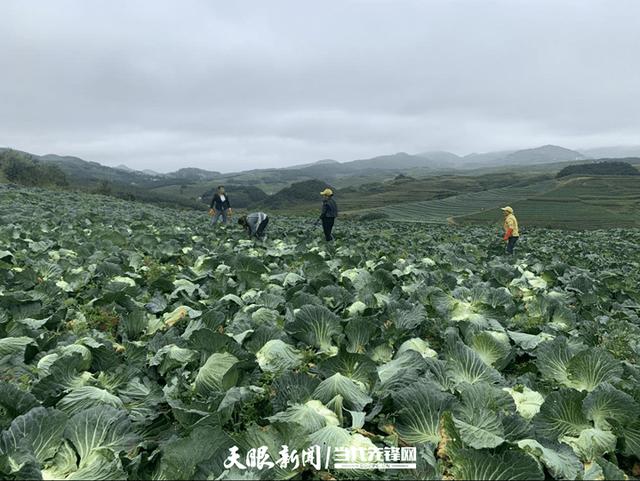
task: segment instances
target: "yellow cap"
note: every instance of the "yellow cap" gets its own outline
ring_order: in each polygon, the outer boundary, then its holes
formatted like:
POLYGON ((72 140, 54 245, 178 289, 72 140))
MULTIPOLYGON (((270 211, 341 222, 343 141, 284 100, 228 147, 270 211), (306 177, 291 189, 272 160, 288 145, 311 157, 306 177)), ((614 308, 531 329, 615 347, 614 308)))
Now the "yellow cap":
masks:
POLYGON ((326 189, 320 193, 320 195, 327 196, 331 196, 333 195, 333 191, 330 189, 328 188, 326 189))
POLYGON ((504 207, 503 207, 500 209, 509 213, 513 213, 513 211, 512 207, 508 206, 504 207))

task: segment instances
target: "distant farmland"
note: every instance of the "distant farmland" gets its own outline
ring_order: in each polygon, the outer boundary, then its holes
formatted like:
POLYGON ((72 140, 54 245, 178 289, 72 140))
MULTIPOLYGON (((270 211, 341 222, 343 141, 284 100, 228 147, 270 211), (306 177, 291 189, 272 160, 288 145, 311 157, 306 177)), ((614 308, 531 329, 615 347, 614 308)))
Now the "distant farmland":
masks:
POLYGON ((460 224, 469 223, 480 224, 501 224, 500 207, 506 205, 513 206, 522 224, 530 226, 582 229, 640 226, 640 178, 623 176, 575 177, 541 182, 521 187, 510 187, 486 190, 481 192, 466 193, 446 198, 388 206, 377 209, 369 209, 365 212, 378 212, 386 214, 393 221, 443 224, 450 222, 460 224))

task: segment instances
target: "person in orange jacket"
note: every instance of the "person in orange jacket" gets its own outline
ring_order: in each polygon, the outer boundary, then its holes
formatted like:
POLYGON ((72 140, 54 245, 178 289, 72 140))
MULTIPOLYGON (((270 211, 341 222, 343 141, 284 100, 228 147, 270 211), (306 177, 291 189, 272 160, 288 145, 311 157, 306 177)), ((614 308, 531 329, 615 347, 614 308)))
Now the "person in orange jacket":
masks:
POLYGON ((501 208, 504 214, 504 232, 503 240, 507 241, 506 251, 509 255, 513 254, 514 248, 516 243, 519 238, 518 222, 514 214, 513 209, 509 206, 501 208))

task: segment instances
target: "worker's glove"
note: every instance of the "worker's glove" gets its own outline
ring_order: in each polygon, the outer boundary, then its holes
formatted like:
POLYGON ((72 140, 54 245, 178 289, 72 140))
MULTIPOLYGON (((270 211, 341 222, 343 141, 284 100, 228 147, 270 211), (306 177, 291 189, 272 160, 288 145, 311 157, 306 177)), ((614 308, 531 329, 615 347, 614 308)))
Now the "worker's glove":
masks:
POLYGON ((209 209, 209 214, 210 216, 214 216, 216 212, 215 211, 214 209, 209 209))

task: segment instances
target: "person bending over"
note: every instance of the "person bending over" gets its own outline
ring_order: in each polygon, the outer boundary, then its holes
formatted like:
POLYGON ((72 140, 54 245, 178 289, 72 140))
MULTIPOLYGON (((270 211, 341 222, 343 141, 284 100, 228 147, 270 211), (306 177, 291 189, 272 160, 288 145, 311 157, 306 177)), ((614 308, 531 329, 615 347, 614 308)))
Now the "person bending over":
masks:
POLYGON ((255 238, 263 240, 266 238, 266 229, 269 223, 269 219, 268 215, 262 212, 257 212, 246 215, 239 218, 238 223, 243 226, 249 238, 255 238))

